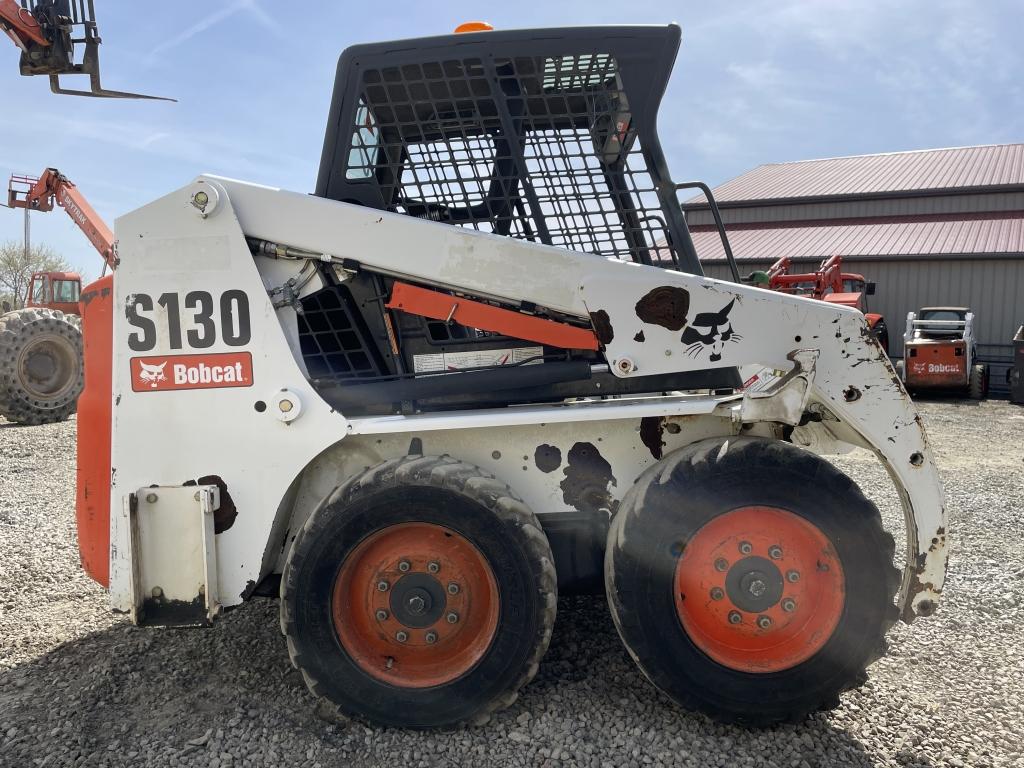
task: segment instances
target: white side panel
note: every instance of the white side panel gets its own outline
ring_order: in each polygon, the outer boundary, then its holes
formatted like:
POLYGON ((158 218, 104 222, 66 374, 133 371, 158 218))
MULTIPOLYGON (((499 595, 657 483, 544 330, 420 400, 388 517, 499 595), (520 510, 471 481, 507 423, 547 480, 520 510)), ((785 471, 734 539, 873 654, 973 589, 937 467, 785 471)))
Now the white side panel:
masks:
MULTIPOLYGON (((205 219, 189 203, 190 193, 182 189, 115 221, 121 262, 115 278, 114 369, 110 599, 115 609, 131 609, 130 530, 121 509, 125 495, 152 484, 176 485, 214 475, 223 480, 238 514, 231 526, 216 536, 218 579, 223 605, 235 605, 257 578, 276 510, 290 483, 312 457, 346 434, 347 421, 315 395, 296 363, 227 199, 205 219), (157 302, 167 292, 183 298, 192 290, 210 293, 215 302, 226 290, 244 290, 249 302, 251 340, 244 347, 228 346, 219 326, 215 344, 200 350, 189 348, 187 334, 180 349, 172 349, 168 325, 169 312, 157 302), (134 391, 130 359, 134 356, 231 353, 241 349, 252 354, 252 386, 210 389, 134 391), (153 298, 157 345, 151 350, 134 351, 128 347, 129 336, 137 331, 125 317, 130 298, 142 292, 153 298), (255 410, 256 401, 271 402, 275 393, 286 387, 301 399, 303 416, 287 424, 269 408, 261 413, 255 410)), ((182 319, 191 326, 195 312, 181 304, 182 319)), ((213 319, 220 326, 219 305, 213 319)))

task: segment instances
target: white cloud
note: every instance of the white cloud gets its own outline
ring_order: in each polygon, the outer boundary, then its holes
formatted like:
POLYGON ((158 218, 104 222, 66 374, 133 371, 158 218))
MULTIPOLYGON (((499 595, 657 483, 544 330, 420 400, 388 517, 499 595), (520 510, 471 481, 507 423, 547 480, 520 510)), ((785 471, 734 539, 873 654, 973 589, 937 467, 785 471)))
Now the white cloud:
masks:
POLYGON ((760 61, 752 64, 732 63, 727 66, 727 71, 744 84, 757 89, 765 89, 778 87, 785 84, 790 75, 770 61, 760 61))
POLYGON ((240 12, 246 12, 264 27, 280 35, 277 25, 269 14, 261 8, 256 0, 233 0, 235 1, 208 15, 191 26, 152 49, 145 59, 146 65, 152 65, 157 62, 162 54, 180 45, 240 12))

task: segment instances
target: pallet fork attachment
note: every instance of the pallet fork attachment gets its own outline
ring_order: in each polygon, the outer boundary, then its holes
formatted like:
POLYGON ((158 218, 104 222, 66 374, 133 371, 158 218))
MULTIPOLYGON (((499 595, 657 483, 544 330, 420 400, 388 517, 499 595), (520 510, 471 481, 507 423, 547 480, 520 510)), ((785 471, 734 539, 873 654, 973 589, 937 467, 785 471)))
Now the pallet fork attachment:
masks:
POLYGON ((102 41, 99 36, 93 0, 21 0, 20 6, 15 0, 0 0, 0 27, 21 50, 20 71, 23 76, 48 75, 52 93, 87 97, 176 101, 176 99, 107 89, 102 86, 99 68, 99 46, 102 41), (89 75, 90 90, 65 88, 61 85, 60 75, 89 75), (85 47, 80 63, 75 63, 75 47, 78 43, 85 47), (78 27, 82 37, 74 37, 78 27))

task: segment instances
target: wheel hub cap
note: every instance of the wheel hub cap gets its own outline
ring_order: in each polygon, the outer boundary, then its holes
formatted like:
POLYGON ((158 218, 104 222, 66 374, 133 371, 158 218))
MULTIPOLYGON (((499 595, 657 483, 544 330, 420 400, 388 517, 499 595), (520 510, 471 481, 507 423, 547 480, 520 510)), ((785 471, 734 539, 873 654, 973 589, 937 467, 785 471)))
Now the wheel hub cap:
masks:
POLYGON ((397 582, 391 592, 390 603, 391 613, 395 620, 409 628, 424 628, 432 625, 442 618, 447 601, 444 587, 431 575, 423 573, 409 573, 397 582))
POLYGON ((19 378, 22 386, 31 397, 46 402, 58 400, 72 391, 78 379, 80 364, 77 352, 69 340, 57 334, 43 333, 34 338, 25 345, 19 355, 18 364, 19 378))
POLYGON ((676 612, 686 634, 705 653, 723 666, 746 672, 766 673, 784 670, 806 661, 825 646, 841 619, 845 602, 845 580, 839 556, 828 537, 807 519, 781 508, 754 506, 727 511, 706 523, 686 542, 677 561, 674 580, 676 612))
POLYGON ((767 610, 773 606, 782 598, 784 580, 782 574, 772 562, 762 557, 752 555, 736 562, 727 572, 724 585, 727 598, 737 607, 746 612, 759 612, 767 610))

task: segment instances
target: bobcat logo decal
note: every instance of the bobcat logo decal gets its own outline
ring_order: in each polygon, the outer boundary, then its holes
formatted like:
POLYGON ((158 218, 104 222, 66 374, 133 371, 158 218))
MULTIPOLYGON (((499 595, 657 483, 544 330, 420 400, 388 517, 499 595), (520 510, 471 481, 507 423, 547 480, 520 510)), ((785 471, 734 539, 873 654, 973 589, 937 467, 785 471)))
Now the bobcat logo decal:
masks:
POLYGON ((697 314, 689 325, 684 330, 680 340, 686 346, 685 355, 696 358, 706 349, 710 350, 709 361, 720 362, 726 342, 739 343, 743 336, 734 332, 729 318, 729 314, 735 302, 734 298, 718 312, 705 312, 697 314))
POLYGON ((166 376, 163 371, 167 363, 166 361, 158 365, 147 364, 140 362, 141 368, 139 375, 139 379, 144 382, 148 383, 151 388, 156 388, 159 382, 166 381, 166 376))

